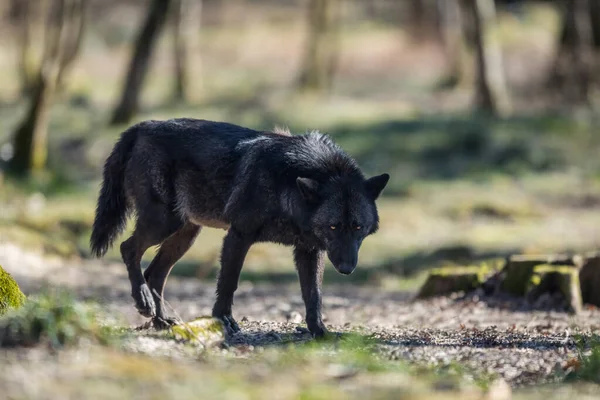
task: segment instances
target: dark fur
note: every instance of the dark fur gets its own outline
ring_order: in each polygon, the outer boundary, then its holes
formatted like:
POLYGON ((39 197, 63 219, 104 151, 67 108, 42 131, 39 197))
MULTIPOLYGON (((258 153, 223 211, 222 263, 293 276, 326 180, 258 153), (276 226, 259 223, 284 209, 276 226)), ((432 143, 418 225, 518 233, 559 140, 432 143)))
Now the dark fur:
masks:
POLYGON ((327 332, 321 320, 321 284, 325 251, 339 273, 350 274, 357 264, 358 252, 363 239, 377 230, 379 221, 375 201, 390 177, 385 174, 366 180, 354 160, 326 136, 316 132, 294 137, 284 130, 260 132, 225 123, 188 119, 175 119, 167 121, 148 121, 133 126, 124 133, 106 162, 91 241, 92 254, 102 257, 123 228, 129 211, 135 211, 137 218, 134 234, 121 245, 121 253, 128 270, 136 306, 141 314, 152 318, 156 327, 163 327, 171 323, 165 316, 162 298, 165 282, 173 265, 189 248, 203 226, 227 229, 221 256, 221 265, 213 314, 225 322, 229 330, 239 330, 231 314, 233 299, 246 253, 254 242, 273 242, 294 246, 294 259, 298 270, 309 330, 318 337, 327 332), (160 250, 143 275, 139 261, 147 248, 160 244, 160 250))

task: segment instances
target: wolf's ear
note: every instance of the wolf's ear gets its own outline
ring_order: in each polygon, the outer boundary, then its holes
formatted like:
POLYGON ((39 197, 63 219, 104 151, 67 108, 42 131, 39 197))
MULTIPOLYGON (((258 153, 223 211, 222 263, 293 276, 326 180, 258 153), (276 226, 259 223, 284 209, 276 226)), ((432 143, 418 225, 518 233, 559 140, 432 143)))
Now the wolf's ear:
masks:
POLYGON ((302 196, 305 200, 312 203, 318 201, 319 197, 318 190, 319 192, 319 186, 318 182, 310 178, 306 178, 298 177, 296 180, 297 185, 302 196))
POLYGON ((370 178, 365 181, 365 187, 368 194, 372 200, 376 200, 389 181, 390 176, 386 173, 370 178))

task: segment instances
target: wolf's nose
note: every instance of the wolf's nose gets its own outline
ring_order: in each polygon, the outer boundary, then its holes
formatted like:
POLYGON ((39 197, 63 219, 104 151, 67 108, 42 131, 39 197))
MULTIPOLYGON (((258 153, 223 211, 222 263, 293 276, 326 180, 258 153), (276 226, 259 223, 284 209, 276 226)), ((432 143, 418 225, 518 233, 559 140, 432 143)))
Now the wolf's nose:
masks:
POLYGON ((355 267, 354 265, 348 263, 345 263, 341 264, 336 268, 340 273, 345 275, 349 275, 354 271, 355 267))

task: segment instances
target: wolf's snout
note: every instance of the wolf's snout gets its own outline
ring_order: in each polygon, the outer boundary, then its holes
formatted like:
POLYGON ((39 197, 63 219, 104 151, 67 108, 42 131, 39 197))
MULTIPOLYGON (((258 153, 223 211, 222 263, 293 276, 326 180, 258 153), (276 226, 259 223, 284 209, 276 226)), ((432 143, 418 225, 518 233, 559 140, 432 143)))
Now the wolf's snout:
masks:
POLYGON ((338 272, 344 275, 348 275, 352 273, 356 267, 358 262, 358 246, 354 243, 350 243, 349 245, 343 246, 334 246, 327 251, 329 259, 335 268, 338 272))
POLYGON ((335 266, 336 270, 340 273, 344 275, 350 275, 354 270, 356 266, 356 264, 346 263, 341 263, 343 264, 337 265, 335 266))

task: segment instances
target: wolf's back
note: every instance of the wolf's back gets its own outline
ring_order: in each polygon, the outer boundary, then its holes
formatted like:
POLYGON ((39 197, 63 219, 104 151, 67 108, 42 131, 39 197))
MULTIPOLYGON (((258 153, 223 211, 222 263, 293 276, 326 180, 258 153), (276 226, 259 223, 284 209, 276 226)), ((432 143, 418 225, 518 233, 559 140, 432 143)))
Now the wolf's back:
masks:
POLYGON ((125 169, 130 155, 138 136, 138 126, 133 126, 124 132, 107 159, 104 166, 102 187, 99 196, 90 244, 92 254, 99 258, 104 255, 117 237, 125 228, 128 208, 124 186, 125 169))

